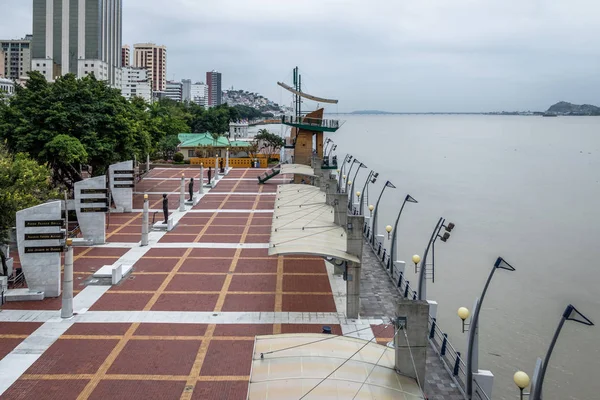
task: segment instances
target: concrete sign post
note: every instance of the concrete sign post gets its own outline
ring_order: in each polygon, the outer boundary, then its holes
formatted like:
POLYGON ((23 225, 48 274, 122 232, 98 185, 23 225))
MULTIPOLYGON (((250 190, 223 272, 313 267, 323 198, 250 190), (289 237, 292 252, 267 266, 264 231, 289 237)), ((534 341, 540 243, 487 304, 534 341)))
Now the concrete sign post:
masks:
POLYGON ((201 195, 204 194, 204 168, 202 162, 200 165, 200 171, 199 188, 199 192, 197 192, 201 195))
POLYGON ((22 269, 26 279, 30 293, 43 293, 42 297, 56 297, 60 296, 61 278, 61 254, 64 250, 63 242, 65 238, 64 221, 61 217, 62 201, 54 201, 16 212, 17 241, 19 254, 22 269))
POLYGON ((149 204, 148 195, 144 194, 143 212, 142 221, 142 229, 141 246, 147 246, 148 244, 149 226, 148 227, 149 221, 149 204))
POLYGON ((219 167, 219 157, 217 154, 215 157, 215 181, 219 179, 220 168, 219 167))
POLYGON ((72 240, 67 238, 66 243, 66 248, 64 266, 63 288, 62 299, 61 318, 71 318, 73 315, 73 254, 72 240))
POLYGON ((227 148, 226 151, 226 157, 225 170, 225 174, 228 174, 229 170, 229 148, 227 148))
POLYGON ((134 173, 133 162, 132 160, 111 165, 109 168, 110 186, 113 199, 118 212, 131 212, 133 203, 134 173))
POLYGON ((149 154, 147 154, 146 165, 146 172, 147 174, 150 170, 150 158, 149 154))
POLYGON ((93 244, 104 244, 106 233, 106 217, 105 215, 108 211, 108 203, 106 183, 106 176, 100 176, 87 179, 75 183, 74 187, 75 203, 77 218, 84 240, 93 244))
POLYGON ((185 177, 183 173, 181 178, 180 197, 180 204, 179 211, 184 212, 185 210, 185 177))

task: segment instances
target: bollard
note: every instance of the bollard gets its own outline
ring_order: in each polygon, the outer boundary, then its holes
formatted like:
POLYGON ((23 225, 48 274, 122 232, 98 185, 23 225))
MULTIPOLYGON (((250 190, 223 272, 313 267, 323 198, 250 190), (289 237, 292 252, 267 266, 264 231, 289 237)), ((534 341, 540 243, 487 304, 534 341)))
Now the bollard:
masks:
POLYGON ((417 292, 415 291, 413 291, 413 300, 416 300, 417 298, 417 292))
POLYGON ((71 318, 73 315, 73 254, 72 239, 66 239, 66 247, 64 271, 63 282, 62 305, 61 312, 61 318, 71 318))
POLYGON ((200 181, 199 194, 204 194, 204 170, 203 163, 201 163, 200 166, 200 181))
POLYGON ((147 246, 148 244, 149 228, 149 206, 148 195, 144 194, 143 212, 142 219, 142 227, 141 246, 147 246))
POLYGON ((406 284, 404 295, 405 298, 408 298, 409 285, 409 281, 407 279, 406 284))
POLYGON ((225 171, 226 173, 229 169, 229 148, 227 148, 226 152, 226 156, 225 171))
POLYGON ((146 165, 146 172, 147 174, 150 170, 150 158, 149 154, 147 154, 146 165))
POLYGON ((457 356, 455 362, 455 363, 453 371, 453 375, 456 376, 458 375, 459 369, 459 365, 461 358, 461 354, 460 352, 456 352, 457 356))
POLYGON ((401 288, 403 278, 403 274, 402 270, 399 274, 398 282, 397 287, 400 288, 401 288))
POLYGON ((181 179, 180 198, 180 204, 179 211, 182 212, 186 211, 185 206, 185 176, 183 173, 181 179))
POLYGON ((443 340, 441 348, 440 353, 441 356, 445 356, 446 352, 447 344, 447 339, 448 335, 445 333, 443 333, 443 340))
POLYGON ((432 339, 434 338, 435 334, 436 322, 436 318, 432 318, 432 324, 431 329, 429 334, 429 338, 432 339))

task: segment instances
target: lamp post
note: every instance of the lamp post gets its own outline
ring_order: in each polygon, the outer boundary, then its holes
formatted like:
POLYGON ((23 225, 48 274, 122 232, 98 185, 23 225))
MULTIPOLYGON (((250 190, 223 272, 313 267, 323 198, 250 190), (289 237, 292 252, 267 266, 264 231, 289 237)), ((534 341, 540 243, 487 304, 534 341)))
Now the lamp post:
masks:
POLYGON ((397 230, 399 221, 403 211, 404 207, 407 202, 414 203, 418 203, 418 201, 408 194, 407 194, 402 204, 401 208, 397 217, 395 223, 392 236, 392 242, 390 248, 390 253, 389 255, 391 260, 389 268, 391 276, 393 277, 393 270, 394 258, 397 253, 397 230))
POLYGON ((375 183, 377 178, 379 174, 374 172, 372 169, 369 174, 367 179, 364 184, 362 190, 364 201, 360 202, 359 209, 359 214, 363 216, 363 205, 364 203, 368 203, 368 186, 369 182, 374 183, 375 183))
MULTIPOLYGON (((382 190, 375 205, 373 215, 372 229, 372 233, 371 244, 374 245, 376 232, 377 224, 377 216, 378 206, 384 192, 387 187, 396 188, 390 181, 386 181, 382 190)), ((369 208, 370 210, 370 205, 369 208)))
POLYGON ((434 280, 435 262, 435 241, 439 238, 445 243, 450 237, 450 232, 454 229, 455 225, 454 223, 449 223, 448 225, 444 225, 445 219, 441 216, 433 231, 424 253, 422 266, 419 273, 418 288, 417 294, 419 300, 426 300, 426 277, 427 259, 430 248, 432 249, 432 280, 434 280), (440 234, 441 228, 445 228, 446 231, 442 237, 440 234))
POLYGON ((540 372, 536 375, 534 373, 534 380, 532 388, 532 400, 540 400, 542 393, 545 374, 553 351, 564 324, 567 321, 574 321, 589 326, 594 326, 593 322, 578 311, 573 305, 569 304, 564 311, 561 319, 559 323, 541 366, 540 372), (575 313, 583 319, 578 319, 570 316, 575 313))
POLYGON ((329 138, 327 138, 325 144, 325 146, 323 152, 325 154, 327 154, 327 148, 330 142, 331 144, 332 140, 329 138))
MULTIPOLYGON (((358 160, 354 158, 354 159, 352 162, 347 174, 349 179, 350 176, 352 171, 352 169, 353 167, 356 162, 360 162, 358 160)), ((346 186, 351 185, 352 181, 348 181, 344 187, 345 192, 347 192, 348 187, 346 186)))
POLYGON ((489 275, 481 295, 479 299, 476 299, 472 317, 469 328, 469 336, 467 348, 466 388, 467 399, 471 399, 473 390, 473 370, 478 370, 478 351, 476 348, 479 315, 483 302, 486 293, 492 278, 497 269, 502 269, 510 271, 515 271, 515 268, 506 262, 502 257, 498 257, 489 275))
POLYGON ((350 193, 354 193, 354 186, 356 182, 356 178, 361 168, 366 168, 367 166, 361 162, 356 172, 355 173, 351 183, 351 188, 350 193))
POLYGON ((340 166, 340 171, 338 175, 338 191, 341 192, 342 184, 342 176, 344 177, 343 179, 345 179, 344 171, 346 163, 350 162, 352 160, 353 156, 349 154, 347 154, 344 159, 344 161, 341 167, 340 166))

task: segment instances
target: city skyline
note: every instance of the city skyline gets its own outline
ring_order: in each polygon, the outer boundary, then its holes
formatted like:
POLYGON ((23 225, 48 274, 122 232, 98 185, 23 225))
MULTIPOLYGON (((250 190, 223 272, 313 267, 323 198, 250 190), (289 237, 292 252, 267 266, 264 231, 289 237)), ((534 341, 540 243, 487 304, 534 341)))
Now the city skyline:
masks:
MULTIPOLYGON (((218 70, 224 75, 223 87, 234 87, 260 93, 279 103, 288 104, 290 97, 276 86, 276 80, 290 82, 292 68, 298 64, 302 72, 306 92, 339 99, 341 104, 331 111, 346 112, 359 109, 373 109, 404 112, 448 111, 452 112, 475 111, 543 109, 559 100, 596 104, 600 77, 596 72, 600 66, 600 54, 591 41, 598 33, 594 17, 597 6, 590 1, 521 4, 515 0, 493 0, 483 3, 461 1, 451 3, 394 3, 377 0, 366 5, 358 1, 338 2, 309 0, 297 5, 264 0, 248 3, 233 0, 208 4, 198 4, 177 0, 167 8, 156 0, 130 0, 124 3, 123 43, 155 42, 169 47, 168 78, 202 80, 203 71, 218 70)), ((32 31, 31 1, 5 0, 3 4, 9 15, 0 28, 0 39, 22 38, 32 31)))

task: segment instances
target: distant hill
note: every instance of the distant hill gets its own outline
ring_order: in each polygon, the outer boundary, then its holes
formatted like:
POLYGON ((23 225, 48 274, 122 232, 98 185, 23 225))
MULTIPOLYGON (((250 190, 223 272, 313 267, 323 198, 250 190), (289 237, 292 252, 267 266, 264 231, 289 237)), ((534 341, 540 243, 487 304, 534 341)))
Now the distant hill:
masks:
POLYGON ((546 112, 550 114, 567 115, 593 115, 597 116, 600 115, 600 107, 588 104, 578 105, 567 102, 561 101, 551 106, 546 112))
POLYGON ((391 112, 390 112, 375 110, 360 110, 358 111, 354 111, 349 114, 389 114, 395 114, 391 112))

